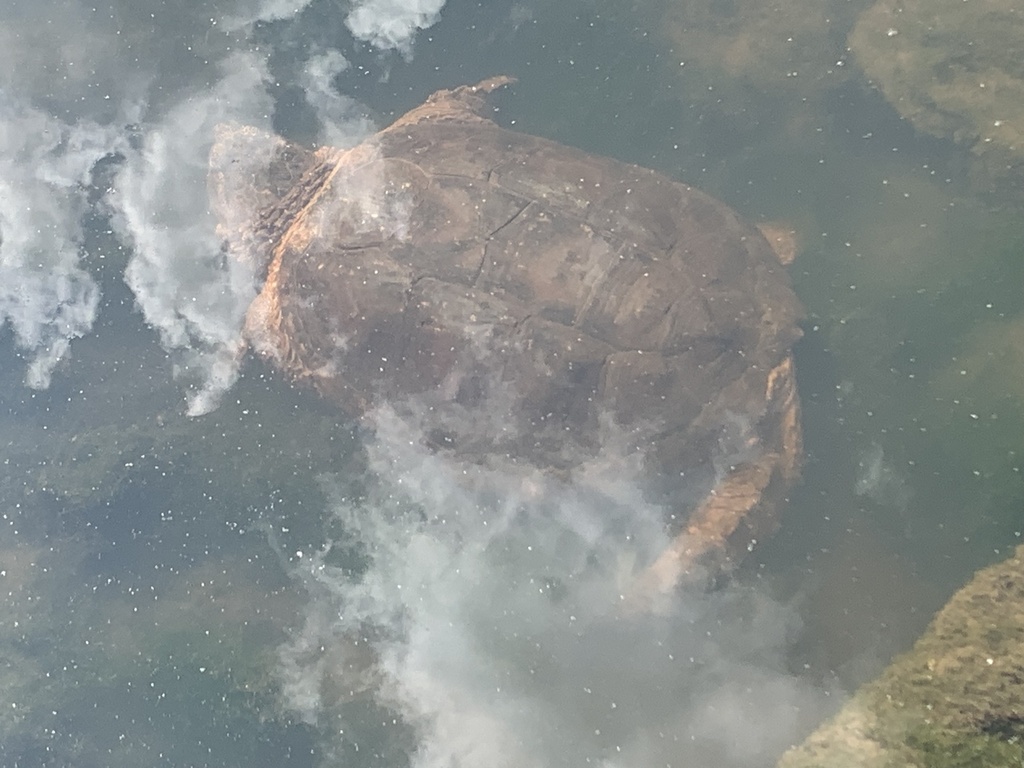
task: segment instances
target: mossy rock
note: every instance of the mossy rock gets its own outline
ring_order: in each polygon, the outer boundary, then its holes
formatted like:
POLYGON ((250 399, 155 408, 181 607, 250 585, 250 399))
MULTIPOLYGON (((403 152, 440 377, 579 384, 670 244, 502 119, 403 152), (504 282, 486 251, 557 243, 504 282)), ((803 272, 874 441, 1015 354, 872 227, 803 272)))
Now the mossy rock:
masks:
POLYGON ((898 112, 923 132, 963 143, 985 159, 985 164, 991 169, 1024 163, 1024 70, 1019 53, 1024 41, 1024 10, 1008 0, 992 0, 982 3, 959 0, 880 0, 861 16, 848 41, 860 66, 898 112))
POLYGON ((1019 547, 1012 558, 980 571, 937 615, 928 629, 910 652, 896 659, 877 680, 863 687, 838 714, 780 760, 778 768, 893 768, 900 765, 927 768, 1004 766, 1024 763, 1024 547, 1019 547))
POLYGON ((814 81, 836 73, 837 64, 844 56, 843 31, 848 10, 832 8, 829 3, 815 2, 763 3, 756 0, 698 0, 694 2, 667 2, 661 31, 677 43, 681 58, 695 60, 703 67, 717 69, 729 76, 758 87, 807 87, 807 80, 814 81))

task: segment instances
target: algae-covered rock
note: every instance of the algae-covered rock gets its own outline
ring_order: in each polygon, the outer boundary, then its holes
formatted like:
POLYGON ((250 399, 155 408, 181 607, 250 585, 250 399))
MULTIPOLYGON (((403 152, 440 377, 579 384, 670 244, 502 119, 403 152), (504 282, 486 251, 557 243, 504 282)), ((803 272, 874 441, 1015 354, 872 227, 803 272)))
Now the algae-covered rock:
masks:
POLYGON ((977 324, 965 335, 961 348, 948 367, 937 376, 932 385, 935 399, 947 407, 955 400, 967 400, 967 407, 982 408, 987 403, 1008 400, 1018 404, 1024 412, 1024 313, 1007 318, 1001 311, 998 317, 977 324), (974 401, 968 400, 973 395, 974 401))
POLYGON ((1024 147, 1024 69, 1019 52, 1024 44, 1024 8, 1008 0, 969 2, 962 0, 880 0, 861 16, 848 41, 861 67, 900 113, 922 131, 961 142, 977 152, 1021 160, 1024 147))
POLYGON ((838 4, 803 0, 783 3, 767 3, 756 0, 698 0, 691 2, 667 2, 661 31, 677 44, 680 58, 697 62, 701 67, 719 71, 746 84, 762 88, 792 87, 805 89, 811 82, 827 77, 832 82, 842 71, 845 48, 844 36, 851 12, 864 2, 838 4))
MULTIPOLYGON (((868 8, 873 0, 788 0, 784 3, 767 3, 756 0, 636 0, 635 7, 646 16, 640 23, 652 31, 650 36, 662 49, 663 76, 657 78, 659 98, 671 103, 673 145, 679 150, 680 176, 694 178, 698 171, 710 184, 709 164, 727 157, 775 157, 780 179, 793 173, 807 154, 820 150, 824 121, 836 120, 835 105, 844 101, 859 72, 850 65, 846 39, 860 12, 868 8), (688 166, 687 153, 703 158, 693 167, 688 166), (753 152, 769 141, 773 148, 753 152)), ((741 164, 731 171, 745 174, 742 184, 753 177, 763 182, 776 172, 761 168, 754 170, 741 164)), ((717 189, 726 190, 737 180, 717 181, 717 189)))
POLYGON ((997 473, 1012 472, 1017 490, 1021 487, 1022 446, 1020 438, 1024 423, 1024 312, 1008 316, 993 311, 994 317, 978 322, 953 345, 949 363, 931 378, 925 412, 932 422, 960 435, 963 443, 970 446, 970 469, 990 478, 997 473))
POLYGON ((778 768, 889 768, 897 766, 986 768, 1022 764, 1024 757, 1024 545, 1010 559, 982 570, 948 602, 910 652, 896 659, 877 680, 863 687, 838 715, 781 758, 778 768))
POLYGON ((0 501, 12 504, 29 497, 50 499, 72 518, 87 509, 104 508, 127 489, 160 483, 173 485, 173 478, 199 472, 212 493, 214 485, 240 505, 258 504, 271 490, 288 486, 300 474, 314 475, 337 468, 353 450, 356 440, 349 422, 327 417, 305 398, 284 387, 244 380, 235 390, 236 397, 213 414, 196 419, 174 410, 154 410, 154 402, 135 403, 123 412, 99 409, 81 412, 0 417, 0 463, 6 470, 0 477, 0 501))
MULTIPOLYGON (((285 638, 285 627, 297 625, 302 603, 260 535, 232 534, 208 560, 189 568, 186 557, 174 557, 172 568, 139 567, 134 575, 93 552, 83 536, 47 536, 45 545, 24 542, 31 537, 8 534, 0 546, 0 680, 6 703, 0 710, 0 765, 132 767, 142 765, 196 765, 285 764, 277 744, 294 744, 304 730, 278 709, 277 647, 285 638)), ((46 513, 43 508, 20 503, 33 517, 46 513)), ((15 516, 9 506, 4 516, 15 516)))

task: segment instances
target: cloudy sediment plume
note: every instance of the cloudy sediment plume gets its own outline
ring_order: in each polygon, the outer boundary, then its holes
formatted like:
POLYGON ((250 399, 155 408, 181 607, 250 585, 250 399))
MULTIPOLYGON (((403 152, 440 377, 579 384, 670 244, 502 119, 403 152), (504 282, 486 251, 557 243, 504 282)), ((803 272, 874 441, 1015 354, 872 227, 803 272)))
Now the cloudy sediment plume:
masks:
POLYGON ((239 0, 232 9, 227 10, 223 21, 226 27, 233 30, 244 30, 259 22, 269 22, 289 19, 297 16, 309 6, 312 0, 239 0))
POLYGON ((24 381, 31 388, 46 389, 57 364, 67 355, 72 340, 90 332, 98 311, 100 289, 84 265, 82 218, 88 210, 87 196, 96 162, 121 150, 127 144, 114 127, 104 127, 86 120, 69 125, 41 110, 0 94, 0 239, 0 326, 7 323, 28 360, 24 381))
POLYGON ((412 42, 417 32, 436 24, 446 0, 357 0, 346 18, 346 25, 356 38, 370 43, 379 48, 396 50, 411 58, 412 52, 412 42))
POLYGON ((335 78, 351 66, 338 50, 330 50, 310 56, 300 76, 299 83, 304 90, 306 101, 315 111, 320 124, 319 144, 345 148, 373 132, 373 125, 365 115, 364 110, 358 101, 339 92, 334 84, 335 78))
MULTIPOLYGON (((418 768, 614 766, 760 766, 787 745, 803 724, 812 721, 823 696, 785 671, 785 649, 797 627, 795 613, 752 590, 736 587, 709 594, 696 589, 678 596, 669 608, 655 613, 626 604, 638 572, 667 544, 663 510, 645 503, 637 478, 580 470, 567 482, 526 466, 470 465, 425 449, 415 422, 386 406, 371 413, 370 492, 355 500, 336 490, 333 510, 346 535, 319 554, 305 554, 295 572, 310 593, 309 618, 280 653, 286 703, 308 721, 329 724, 340 692, 360 694, 386 711, 397 712, 417 736, 411 763, 418 768), (332 562, 333 547, 350 547, 357 540, 369 561, 363 571, 332 562), (327 672, 321 661, 332 654, 348 662, 327 672)), ((595 461, 623 465, 622 457, 600 456, 595 461)))
POLYGON ((131 152, 117 177, 112 198, 119 232, 135 251, 124 275, 147 322, 158 330, 164 347, 179 353, 182 367, 199 378, 198 389, 189 397, 189 412, 196 416, 215 408, 219 396, 235 382, 244 346, 241 334, 245 311, 257 292, 252 266, 225 256, 208 198, 209 156, 217 125, 230 121, 267 126, 272 105, 265 88, 267 77, 262 60, 251 54, 238 54, 222 63, 224 75, 211 89, 184 100, 146 130, 140 150, 131 152))

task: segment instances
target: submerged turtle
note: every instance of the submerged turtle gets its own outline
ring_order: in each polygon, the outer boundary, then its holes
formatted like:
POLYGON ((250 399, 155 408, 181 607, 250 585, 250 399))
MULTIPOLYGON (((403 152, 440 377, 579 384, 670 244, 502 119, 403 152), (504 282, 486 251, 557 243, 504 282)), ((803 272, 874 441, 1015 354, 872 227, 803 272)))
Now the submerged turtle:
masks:
POLYGON ((250 128, 222 126, 211 155, 211 195, 226 249, 263 275, 262 290, 247 314, 246 335, 252 346, 294 377, 311 382, 323 395, 357 415, 383 402, 400 402, 420 414, 428 439, 442 449, 482 461, 497 459, 568 471, 596 455, 608 439, 642 462, 645 485, 654 497, 675 499, 689 516, 675 545, 649 572, 655 588, 668 588, 698 555, 738 552, 774 528, 774 504, 797 475, 802 448, 791 351, 801 310, 783 269, 764 236, 721 202, 657 173, 502 128, 484 116, 486 94, 509 80, 499 79, 440 92, 355 148, 308 150, 250 128))

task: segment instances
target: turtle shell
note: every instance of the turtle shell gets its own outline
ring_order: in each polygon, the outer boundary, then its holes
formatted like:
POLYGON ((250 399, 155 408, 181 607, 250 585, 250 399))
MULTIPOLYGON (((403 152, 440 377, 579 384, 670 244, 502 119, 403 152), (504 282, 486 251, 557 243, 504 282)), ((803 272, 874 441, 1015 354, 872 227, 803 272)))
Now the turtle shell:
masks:
POLYGON ((799 424, 791 360, 801 309, 780 262, 763 235, 724 204, 665 175, 503 128, 483 116, 485 94, 508 80, 500 79, 442 92, 354 148, 308 150, 238 125, 221 127, 211 158, 211 192, 227 250, 257 267, 264 281, 247 319, 246 335, 257 351, 356 415, 384 402, 400 403, 422 415, 429 441, 462 456, 497 457, 568 471, 598 453, 610 441, 642 461, 651 493, 686 493, 691 503, 725 478, 747 475, 751 507, 775 480, 792 481, 799 461, 799 424))

